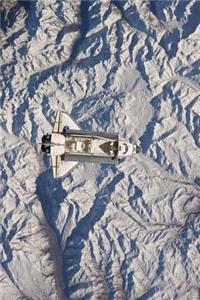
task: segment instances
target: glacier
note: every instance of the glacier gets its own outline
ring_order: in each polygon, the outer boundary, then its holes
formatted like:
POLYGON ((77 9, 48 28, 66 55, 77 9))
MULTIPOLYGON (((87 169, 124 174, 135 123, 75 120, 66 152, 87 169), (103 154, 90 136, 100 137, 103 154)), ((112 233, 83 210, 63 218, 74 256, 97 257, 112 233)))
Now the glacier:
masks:
POLYGON ((1 4, 1 45, 0 156, 0 258, 0 300, 31 299, 70 299, 115 300, 200 299, 200 101, 200 1, 194 1, 102 0, 86 1, 49 0, 27 1, 3 0, 1 4), (51 130, 58 109, 70 113, 83 129, 110 132, 119 132, 121 138, 131 142, 139 142, 142 152, 115 165, 80 164, 69 175, 53 181, 48 158, 42 156, 39 145, 42 135, 51 130))

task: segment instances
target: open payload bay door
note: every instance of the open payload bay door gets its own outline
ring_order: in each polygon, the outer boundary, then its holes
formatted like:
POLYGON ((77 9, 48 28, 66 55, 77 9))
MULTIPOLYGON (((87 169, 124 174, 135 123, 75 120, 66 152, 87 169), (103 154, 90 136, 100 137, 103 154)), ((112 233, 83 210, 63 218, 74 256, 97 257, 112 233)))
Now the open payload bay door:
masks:
POLYGON ((58 178, 68 174, 78 163, 77 161, 62 161, 60 156, 58 155, 56 156, 51 156, 51 161, 53 176, 53 178, 58 178))
POLYGON ((80 126, 74 121, 72 117, 67 114, 68 113, 60 112, 58 110, 55 123, 53 128, 53 132, 55 133, 59 133, 63 132, 64 127, 66 126, 70 129, 75 130, 81 130, 80 126))

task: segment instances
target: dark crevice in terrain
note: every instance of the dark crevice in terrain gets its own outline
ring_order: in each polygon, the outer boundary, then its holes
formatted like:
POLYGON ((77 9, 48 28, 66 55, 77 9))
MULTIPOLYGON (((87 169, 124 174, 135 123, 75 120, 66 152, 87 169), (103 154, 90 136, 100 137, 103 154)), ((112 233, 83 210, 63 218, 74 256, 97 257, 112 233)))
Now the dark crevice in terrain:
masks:
POLYGON ((125 8, 124 7, 127 2, 126 0, 119 0, 121 1, 116 0, 112 0, 111 3, 117 7, 117 8, 121 13, 122 17, 130 26, 139 30, 146 33, 146 34, 151 35, 151 31, 150 33, 149 30, 147 30, 146 26, 142 19, 140 17, 135 4, 134 3, 131 5, 125 10, 125 8))
POLYGON ((197 101, 198 101, 198 97, 194 99, 186 106, 185 111, 187 112, 185 113, 186 119, 186 127, 187 129, 193 137, 194 141, 196 145, 196 146, 200 148, 200 119, 199 115, 194 113, 192 115, 192 108, 197 101))
POLYGON ((149 1, 149 8, 152 13, 160 20, 161 20, 165 22, 166 21, 165 12, 164 14, 164 9, 168 8, 171 4, 170 1, 149 1))
POLYGON ((139 40, 139 39, 136 33, 135 33, 132 38, 129 48, 129 54, 131 58, 131 63, 133 63, 133 51, 137 44, 139 40))
POLYGON ((112 112, 113 107, 112 105, 108 106, 103 105, 105 100, 104 94, 100 92, 100 93, 97 94, 92 96, 81 98, 77 103, 76 107, 74 107, 71 113, 71 114, 76 120, 80 118, 85 112, 91 110, 98 102, 99 108, 96 109, 95 114, 91 112, 90 118, 92 119, 84 121, 80 123, 81 127, 82 128, 86 130, 91 130, 91 127, 90 120, 96 121, 96 122, 99 126, 99 128, 103 128, 106 129, 106 128, 109 124, 110 116, 111 110, 112 112))
MULTIPOLYGON (((200 5, 199 1, 196 1, 191 8, 191 13, 188 18, 187 22, 183 25, 183 32, 181 37, 180 31, 176 28, 173 29, 173 31, 167 31, 162 38, 159 44, 165 49, 167 55, 171 58, 175 57, 177 53, 178 49, 178 45, 181 39, 186 39, 189 35, 195 31, 197 27, 200 23, 200 21, 198 17, 200 13, 200 5)), ((170 4, 170 2, 166 1, 150 1, 150 8, 153 13, 159 18, 157 19, 162 19, 165 23, 166 21, 165 15, 163 10, 168 8, 170 4)), ((180 1, 176 8, 175 13, 176 16, 179 21, 184 18, 185 9, 190 2, 191 1, 180 1)))
POLYGON ((141 147, 144 154, 145 153, 146 153, 151 145, 154 133, 154 129, 156 124, 157 124, 159 118, 159 114, 160 108, 161 99, 159 96, 155 96, 150 102, 152 106, 154 111, 153 116, 147 126, 145 131, 141 137, 139 138, 141 147))
MULTIPOLYGON (((140 73, 142 78, 143 78, 144 81, 145 79, 146 85, 148 90, 151 91, 150 85, 149 82, 149 75, 148 77, 147 73, 145 69, 145 66, 143 62, 144 60, 144 55, 145 47, 147 46, 142 46, 144 47, 141 47, 139 51, 138 51, 136 56, 135 59, 136 67, 139 72, 140 73)), ((148 51, 148 55, 151 55, 150 51, 149 53, 148 51)))
POLYGON ((33 112, 30 112, 29 115, 32 125, 31 136, 31 143, 34 144, 36 143, 38 135, 38 130, 39 126, 36 122, 35 120, 35 116, 33 112))
MULTIPOLYGON (((111 56, 110 50, 110 46, 107 44, 105 45, 104 45, 99 53, 91 58, 90 56, 83 59, 80 59, 77 64, 78 66, 79 67, 84 68, 88 68, 90 66, 91 68, 96 66, 97 65, 101 62, 109 60, 111 56)), ((107 29, 104 29, 105 35, 107 29)))
MULTIPOLYGON (((195 75, 199 75, 200 59, 196 59, 198 60, 194 60, 196 61, 190 64, 190 66, 189 70, 187 66, 183 66, 181 64, 178 71, 179 75, 184 76, 186 76, 194 80, 193 77, 195 77, 195 75)), ((198 79, 197 80, 198 82, 198 79)))
POLYGON ((143 295, 136 299, 139 300, 147 300, 152 298, 150 297, 152 297, 157 293, 155 292, 159 291, 159 287, 158 286, 155 286, 151 287, 146 291, 144 295, 143 295))
POLYGON ((51 75, 53 78, 56 77, 57 71, 58 73, 59 66, 52 66, 54 67, 49 67, 49 68, 44 70, 40 72, 38 72, 30 76, 30 78, 27 87, 29 94, 30 97, 33 97, 35 95, 35 91, 38 89, 39 85, 49 78, 51 75))
POLYGON ((184 110, 183 112, 183 108, 181 104, 181 100, 178 95, 173 99, 172 100, 172 112, 176 113, 177 119, 180 122, 182 122, 183 114, 184 110))
POLYGON ((114 65, 110 70, 106 77, 106 80, 104 84, 103 85, 103 89, 105 90, 109 90, 110 86, 111 87, 113 79, 114 74, 116 73, 119 68, 119 65, 114 65))
POLYGON ((80 26, 80 37, 76 42, 71 53, 69 60, 72 61, 76 58, 80 51, 80 49, 85 40, 85 37, 90 27, 90 15, 89 10, 91 3, 91 1, 83 0, 81 0, 80 9, 80 17, 81 21, 80 26))
POLYGON ((200 116, 197 114, 195 114, 193 118, 194 134, 193 136, 196 144, 200 149, 200 116))
POLYGON ((25 27, 27 30, 30 37, 33 37, 35 34, 39 26, 39 20, 37 15, 36 12, 37 11, 36 8, 37 1, 33 1, 35 0, 31 1, 18 1, 18 2, 25 10, 27 14, 27 16, 25 22, 25 27))
POLYGON ((159 44, 165 51, 169 58, 172 58, 176 56, 178 49, 178 45, 180 41, 180 34, 179 30, 175 28, 172 32, 170 31, 167 32, 162 38, 159 43, 159 44))
POLYGON ((195 31, 197 27, 200 23, 200 17, 199 19, 200 13, 200 1, 196 1, 191 8, 191 12, 186 23, 183 25, 183 29, 182 38, 186 39, 189 35, 195 31))
MULTIPOLYGON (((191 13, 183 26, 183 29, 182 36, 179 29, 175 28, 171 31, 167 31, 164 35, 159 43, 159 45, 165 49, 167 55, 171 58, 175 57, 177 55, 178 47, 180 40, 188 38, 189 35, 195 31, 197 27, 200 23, 199 17, 200 13, 200 2, 196 1, 191 8, 191 13)), ((162 9, 159 9, 160 5, 161 7, 166 5, 165 1, 160 1, 160 4, 157 0, 156 2, 152 1, 150 6, 154 8, 153 10, 154 14, 156 11, 158 15, 158 17, 162 15, 162 9)), ((184 17, 185 8, 189 2, 185 1, 181 1, 184 3, 180 4, 182 6, 182 10, 176 10, 175 13, 177 16, 178 20, 179 20, 184 17)))
POLYGON ((123 41, 123 28, 120 21, 116 23, 117 27, 116 34, 117 38, 116 43, 116 47, 117 51, 115 53, 115 57, 116 61, 120 66, 121 61, 120 57, 122 49, 123 41))
MULTIPOLYGON (((2 88, 2 97, 0 99, 0 104, 2 108, 4 102, 5 96, 5 94, 8 90, 9 96, 9 98, 12 99, 14 94, 12 87, 11 82, 15 74, 15 66, 16 62, 14 61, 10 62, 12 63, 5 64, 1 66, 1 70, 2 80, 3 81, 7 84, 5 84, 5 88, 2 88), (8 74, 9 70, 10 72, 10 77, 8 74)), ((0 85, 1 87, 1 83, 0 85)))
MULTIPOLYGON (((25 29, 23 28, 18 31, 14 33, 7 39, 5 45, 4 43, 3 49, 5 49, 9 46, 13 44, 16 39, 22 34, 25 32, 25 29)), ((17 63, 16 61, 15 63, 17 63)))
POLYGON ((182 1, 178 1, 174 13, 178 21, 180 21, 184 16, 185 11, 187 6, 191 1, 189 0, 186 0, 182 1))
POLYGON ((198 223, 199 219, 199 211, 195 212, 189 213, 185 222, 185 223, 178 232, 178 236, 174 243, 179 250, 181 254, 181 258, 183 262, 186 262, 188 258, 188 251, 190 246, 193 242, 194 237, 195 238, 198 238, 200 234, 200 230, 196 230, 195 226, 194 225, 196 220, 198 223), (192 231, 192 235, 188 233, 192 231))
POLYGON ((36 14, 36 7, 37 1, 31 0, 33 1, 20 1, 18 0, 14 6, 10 9, 8 13, 4 10, 1 11, 1 29, 6 32, 7 31, 7 27, 11 27, 15 24, 18 14, 18 10, 19 12, 22 7, 26 10, 27 16, 25 22, 25 27, 30 35, 34 36, 39 24, 38 16, 36 14))
POLYGON ((77 32, 79 29, 79 24, 73 23, 75 24, 72 24, 65 26, 58 32, 56 40, 56 44, 58 44, 58 46, 61 42, 65 34, 72 32, 77 32))
POLYGON ((200 176, 198 176, 194 179, 196 180, 194 181, 196 185, 198 185, 200 188, 200 176))
POLYGON ((63 23, 67 24, 66 23, 66 17, 64 16, 63 9, 63 5, 62 1, 58 1, 57 4, 57 8, 55 14, 56 12, 56 14, 59 18, 59 19, 63 21, 63 23))
POLYGON ((81 22, 79 26, 80 33, 80 37, 75 43, 72 50, 71 54, 69 58, 61 67, 63 73, 75 60, 78 67, 87 69, 89 67, 91 68, 103 61, 105 61, 109 59, 111 55, 110 50, 110 46, 106 42, 106 35, 108 29, 105 27, 94 34, 93 34, 86 38, 86 35, 90 29, 94 28, 100 21, 100 16, 96 15, 100 8, 100 3, 92 7, 93 1, 82 0, 80 7, 80 16, 81 22), (89 47, 90 52, 89 56, 79 60, 77 58, 81 52, 85 53, 89 47), (95 53, 100 46, 101 48, 95 56, 95 53), (103 46, 101 46, 101 42, 103 42, 103 46))
POLYGON ((29 102, 28 99, 24 99, 24 101, 18 108, 16 113, 13 118, 13 129, 12 127, 13 133, 17 136, 19 136, 20 133, 23 125, 24 123, 25 113, 27 110, 29 106, 29 102))
POLYGON ((7 27, 12 27, 14 24, 17 18, 17 13, 21 6, 20 3, 17 2, 16 5, 15 5, 10 9, 8 13, 7 13, 5 9, 3 10, 1 10, 1 29, 6 32, 7 31, 7 27))
POLYGON ((83 113, 90 110, 96 103, 96 102, 101 100, 102 94, 100 93, 98 94, 82 98, 78 101, 75 107, 73 108, 72 113, 73 117, 76 119, 80 118, 83 113))
MULTIPOLYGON (((140 143, 143 151, 145 154, 148 150, 153 141, 154 129, 157 123, 161 123, 162 119, 159 115, 161 107, 161 101, 162 97, 165 99, 172 99, 171 101, 172 111, 176 111, 178 119, 182 119, 182 109, 180 106, 180 102, 178 98, 174 98, 174 96, 172 92, 171 83, 167 83, 163 88, 161 94, 153 98, 150 103, 151 103, 153 110, 153 115, 150 121, 147 126, 146 130, 140 138, 140 143)), ((176 127, 174 127, 159 136, 158 141, 159 141, 164 139, 171 134, 176 130, 176 127)))

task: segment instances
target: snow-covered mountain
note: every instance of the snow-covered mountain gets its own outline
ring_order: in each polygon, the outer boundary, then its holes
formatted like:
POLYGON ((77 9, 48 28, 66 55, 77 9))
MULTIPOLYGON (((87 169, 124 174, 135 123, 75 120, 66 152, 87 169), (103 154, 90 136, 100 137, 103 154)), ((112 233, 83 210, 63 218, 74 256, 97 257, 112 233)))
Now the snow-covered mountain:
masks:
POLYGON ((0 300, 31 299, 83 299, 102 300, 189 299, 196 300, 200 298, 200 97, 200 1, 116 1, 104 0, 89 1, 49 0, 27 1, 3 0, 1 6, 1 62, 0 155, 0 252, 1 256, 0 275, 0 300), (38 145, 43 134, 50 131, 58 109, 70 113, 83 128, 109 132, 119 132, 122 139, 140 143, 143 152, 114 165, 79 164, 70 174, 59 180, 53 180, 48 159, 42 156, 38 145))

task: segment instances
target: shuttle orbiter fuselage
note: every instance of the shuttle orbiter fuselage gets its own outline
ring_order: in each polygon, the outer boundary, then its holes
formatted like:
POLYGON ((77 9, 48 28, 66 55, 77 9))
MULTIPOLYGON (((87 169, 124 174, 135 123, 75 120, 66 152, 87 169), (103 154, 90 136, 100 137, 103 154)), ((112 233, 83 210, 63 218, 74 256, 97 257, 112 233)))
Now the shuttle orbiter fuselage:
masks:
POLYGON ((90 162, 111 163, 115 163, 119 159, 133 154, 139 152, 139 147, 119 140, 118 134, 103 133, 90 131, 84 131, 79 126, 69 115, 63 112, 58 112, 52 134, 47 134, 42 137, 42 151, 49 154, 51 158, 53 173, 54 178, 60 177, 66 174, 80 162, 90 162))

